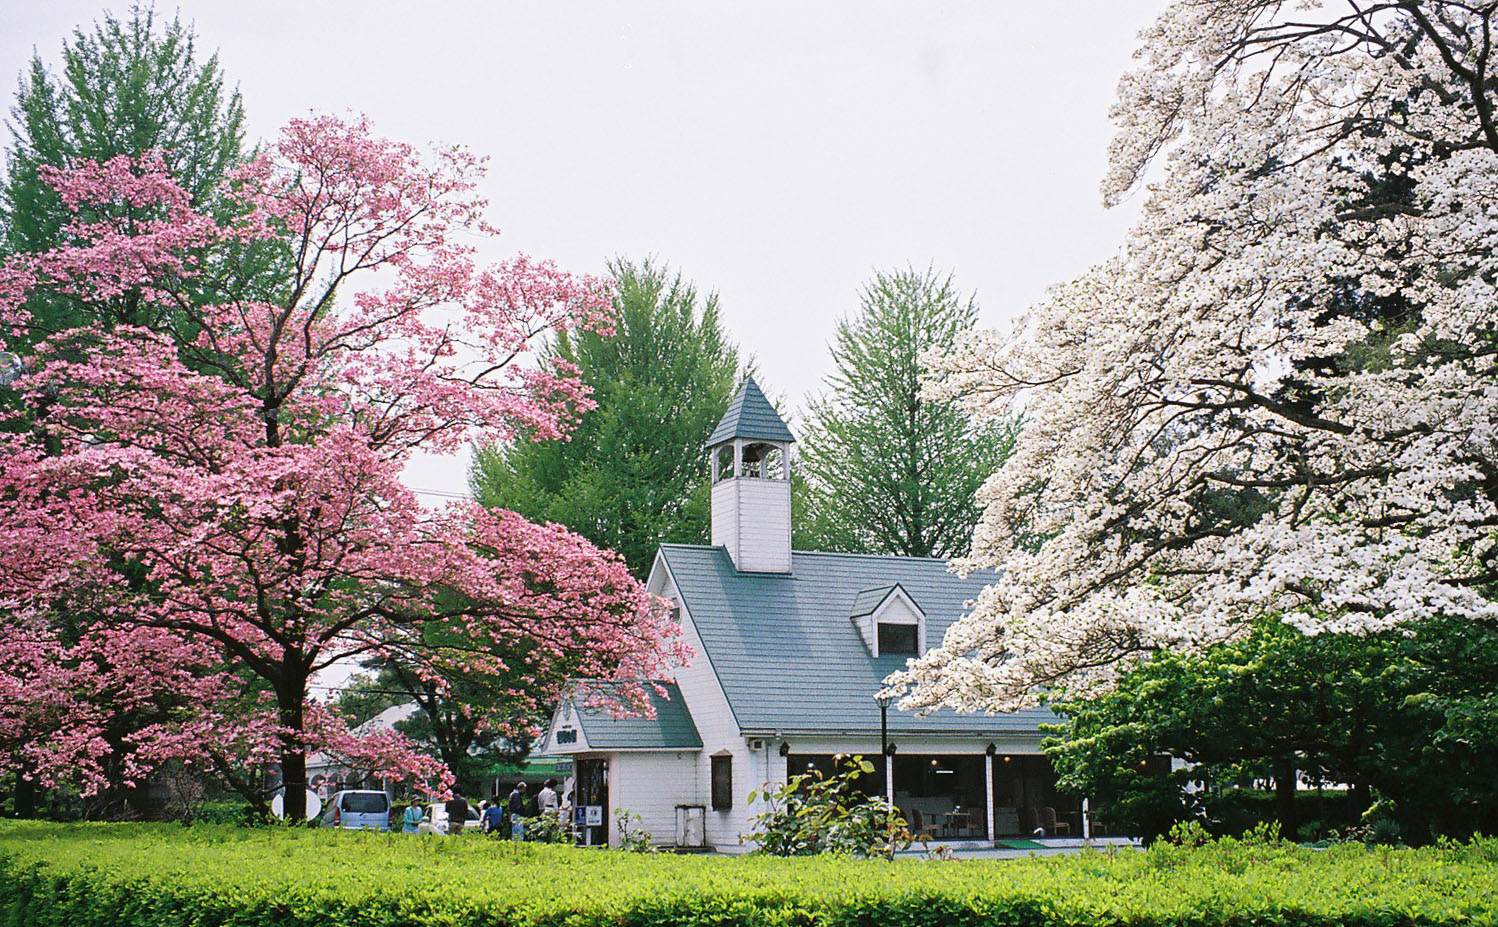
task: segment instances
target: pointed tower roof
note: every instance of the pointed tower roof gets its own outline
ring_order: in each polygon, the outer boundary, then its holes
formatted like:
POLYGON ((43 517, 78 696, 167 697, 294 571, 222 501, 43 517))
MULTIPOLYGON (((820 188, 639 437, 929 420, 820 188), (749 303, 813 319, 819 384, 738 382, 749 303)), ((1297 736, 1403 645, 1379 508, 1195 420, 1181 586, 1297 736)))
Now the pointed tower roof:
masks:
POLYGON ((751 376, 747 378, 742 388, 731 402, 725 415, 709 438, 707 445, 712 446, 738 438, 789 443, 793 443, 795 439, 784 422, 751 376))

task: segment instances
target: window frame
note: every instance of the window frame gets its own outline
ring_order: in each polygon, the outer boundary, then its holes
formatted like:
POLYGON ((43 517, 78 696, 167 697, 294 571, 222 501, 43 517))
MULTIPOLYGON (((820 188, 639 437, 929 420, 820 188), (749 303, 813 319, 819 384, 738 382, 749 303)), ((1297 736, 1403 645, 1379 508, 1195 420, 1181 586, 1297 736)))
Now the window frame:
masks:
POLYGON ((919 656, 921 646, 919 625, 910 623, 876 621, 875 636, 877 652, 880 656, 919 656), (886 646, 887 640, 884 633, 886 628, 900 631, 902 639, 907 631, 909 638, 909 649, 894 649, 886 646))
POLYGON ((710 756, 710 795, 712 810, 717 811, 730 811, 733 806, 732 765, 732 755, 727 753, 710 756))

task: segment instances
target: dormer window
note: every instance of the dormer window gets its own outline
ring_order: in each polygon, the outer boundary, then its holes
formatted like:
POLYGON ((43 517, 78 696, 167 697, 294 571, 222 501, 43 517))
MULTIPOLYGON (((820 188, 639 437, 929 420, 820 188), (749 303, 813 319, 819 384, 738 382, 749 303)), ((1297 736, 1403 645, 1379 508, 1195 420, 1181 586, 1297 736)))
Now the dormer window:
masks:
POLYGON ((907 656, 915 656, 919 654, 919 627, 915 624, 900 624, 880 622, 877 626, 877 653, 882 656, 900 655, 907 656))
POLYGON ((924 652, 926 643, 926 620, 924 612, 899 584, 863 590, 855 595, 850 612, 850 618, 865 642, 871 656, 878 657, 896 656, 903 657, 919 656, 924 652))

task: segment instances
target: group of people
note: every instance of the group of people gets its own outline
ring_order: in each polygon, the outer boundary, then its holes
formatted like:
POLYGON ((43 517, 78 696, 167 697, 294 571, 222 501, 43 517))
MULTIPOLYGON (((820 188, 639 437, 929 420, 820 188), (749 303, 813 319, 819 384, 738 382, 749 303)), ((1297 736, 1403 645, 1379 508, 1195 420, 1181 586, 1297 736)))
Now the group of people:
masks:
POLYGON ((538 817, 555 817, 560 813, 561 803, 554 779, 547 779, 532 801, 528 793, 528 784, 523 781, 519 782, 509 795, 504 804, 483 802, 480 808, 480 826, 486 834, 504 836, 506 830, 505 823, 507 817, 509 840, 524 841, 527 820, 538 817))
MULTIPOLYGON (((562 813, 562 803, 556 788, 556 779, 547 779, 532 800, 526 781, 519 782, 503 803, 482 801, 479 806, 479 825, 483 833, 522 842, 525 838, 526 824, 529 819, 548 816, 555 818, 562 813)), ((460 796, 454 796, 443 804, 449 836, 461 834, 469 819, 469 802, 460 796)), ((423 831, 424 816, 420 805, 413 803, 404 810, 401 819, 403 833, 419 833, 423 831)))

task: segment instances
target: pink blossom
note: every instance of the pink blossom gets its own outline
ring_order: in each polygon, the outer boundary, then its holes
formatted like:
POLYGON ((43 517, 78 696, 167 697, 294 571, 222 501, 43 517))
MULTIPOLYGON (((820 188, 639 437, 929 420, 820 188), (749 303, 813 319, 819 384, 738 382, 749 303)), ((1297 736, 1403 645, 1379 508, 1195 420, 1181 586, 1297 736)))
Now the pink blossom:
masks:
POLYGON ((425 158, 409 146, 377 138, 364 121, 320 117, 293 121, 261 157, 233 175, 223 195, 243 208, 222 222, 195 211, 156 157, 43 171, 74 213, 74 244, 0 266, 0 323, 25 332, 31 347, 0 433, 0 605, 12 618, 0 650, 0 740, 21 746, 6 760, 47 782, 97 789, 113 746, 101 736, 111 714, 133 704, 154 708, 155 721, 131 733, 123 766, 135 778, 170 758, 229 774, 275 757, 293 780, 308 751, 332 752, 392 778, 405 772, 439 794, 451 780, 399 736, 356 737, 308 693, 308 680, 337 661, 399 652, 433 674, 445 666, 500 670, 492 651, 525 653, 521 702, 538 707, 557 697, 558 667, 617 683, 621 702, 643 704, 644 679, 661 678, 684 657, 671 621, 615 557, 562 528, 468 505, 425 510, 398 478, 414 451, 453 451, 475 440, 562 437, 591 402, 574 368, 536 363, 538 340, 573 327, 607 331, 609 300, 603 284, 524 257, 488 266, 477 262, 472 242, 495 235, 476 190, 483 163, 458 149, 425 158), (97 320, 67 331, 44 332, 26 315, 25 300, 38 292, 72 299, 97 320), (408 645, 434 622, 485 646, 434 654, 408 645), (277 268, 273 278, 224 271, 239 262, 277 268), (101 206, 128 206, 138 214, 126 224, 101 206))

